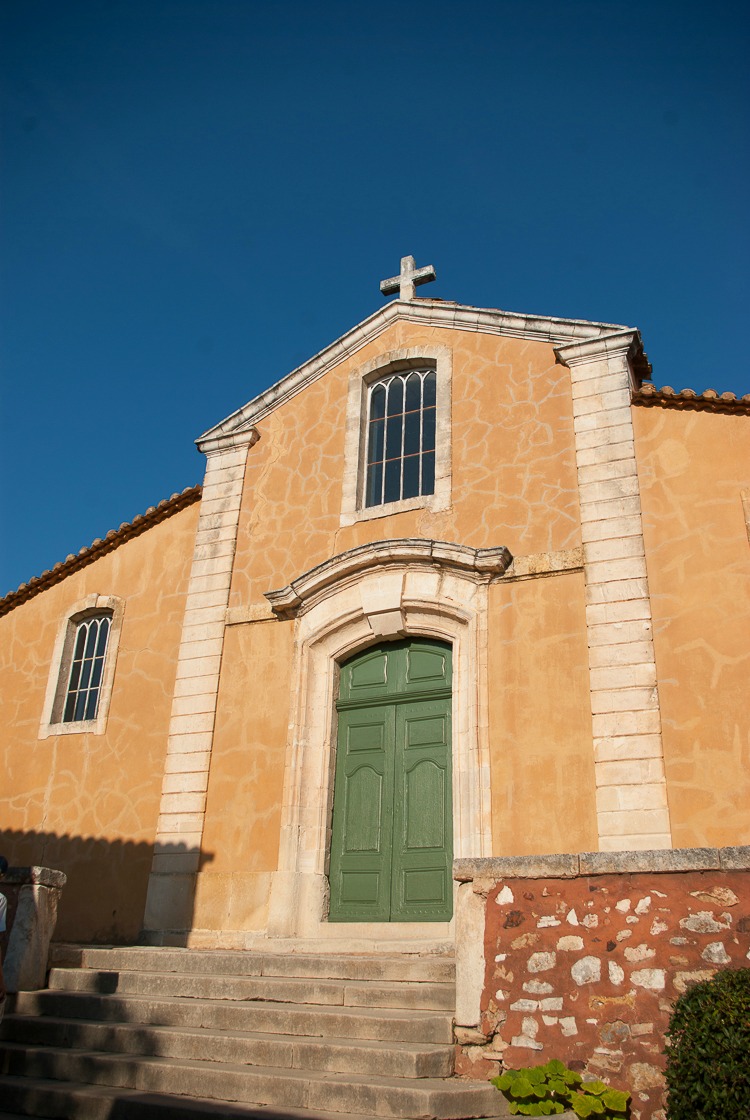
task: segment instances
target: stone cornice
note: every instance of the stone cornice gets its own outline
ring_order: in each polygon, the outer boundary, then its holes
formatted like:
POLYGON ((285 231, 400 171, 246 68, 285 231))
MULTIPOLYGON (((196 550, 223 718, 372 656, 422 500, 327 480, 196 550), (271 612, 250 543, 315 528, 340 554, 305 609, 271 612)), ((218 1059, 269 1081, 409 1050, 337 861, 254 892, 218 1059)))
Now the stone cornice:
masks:
POLYGON ((370 569, 399 566, 411 567, 420 565, 457 570, 471 574, 479 580, 487 582, 493 577, 504 574, 513 559, 507 548, 476 549, 453 543, 422 539, 404 538, 369 543, 344 552, 303 574, 284 588, 268 592, 264 595, 277 617, 286 619, 294 617, 302 607, 333 585, 340 584, 370 569))
POLYGON ((207 431, 196 441, 201 451, 209 443, 222 443, 234 432, 240 432, 257 423, 279 406, 322 376, 329 370, 376 339, 389 327, 400 320, 430 327, 440 327, 560 344, 608 336, 626 329, 618 325, 540 316, 526 315, 435 300, 418 298, 410 301, 393 300, 217 425, 207 431))
POLYGON ((259 440, 260 434, 255 427, 242 425, 242 427, 227 433, 216 436, 206 435, 195 441, 200 451, 207 455, 216 454, 229 449, 246 446, 250 448, 259 440))
POLYGON ((567 366, 582 365, 621 355, 628 360, 639 383, 651 375, 651 367, 643 348, 641 336, 639 330, 628 328, 621 328, 595 338, 567 343, 555 347, 555 354, 560 363, 567 366))

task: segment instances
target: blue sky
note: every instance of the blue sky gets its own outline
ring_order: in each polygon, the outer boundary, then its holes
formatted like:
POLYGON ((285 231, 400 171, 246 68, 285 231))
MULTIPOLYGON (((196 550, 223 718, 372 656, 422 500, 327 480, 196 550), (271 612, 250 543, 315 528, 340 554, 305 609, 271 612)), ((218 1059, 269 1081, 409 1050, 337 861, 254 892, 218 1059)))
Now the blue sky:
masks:
POLYGON ((4 469, 0 595, 170 494, 201 480, 204 465, 193 439, 383 304, 378 285, 407 253, 437 268, 438 281, 419 293, 481 306, 623 323, 641 328, 658 385, 750 392, 745 340, 750 239, 747 202, 750 18, 745 4, 561 2, 285 3, 225 0, 7 0, 0 6, 2 397, 4 469))

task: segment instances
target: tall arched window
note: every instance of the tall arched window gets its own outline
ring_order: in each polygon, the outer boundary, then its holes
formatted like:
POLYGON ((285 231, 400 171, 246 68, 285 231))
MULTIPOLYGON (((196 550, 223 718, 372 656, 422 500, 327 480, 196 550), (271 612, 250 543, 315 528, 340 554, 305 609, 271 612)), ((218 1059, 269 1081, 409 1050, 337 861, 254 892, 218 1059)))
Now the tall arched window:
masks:
POLYGON ((98 711, 100 692, 111 624, 111 611, 79 622, 75 634, 61 722, 68 723, 95 719, 98 711))
POLYGON ((124 612, 124 600, 116 596, 93 594, 72 605, 60 624, 51 660, 47 688, 38 738, 77 733, 104 734, 113 688, 118 647, 124 612))
POLYGON ((436 371, 432 368, 395 373, 373 384, 369 389, 365 505, 369 507, 435 493, 436 371))

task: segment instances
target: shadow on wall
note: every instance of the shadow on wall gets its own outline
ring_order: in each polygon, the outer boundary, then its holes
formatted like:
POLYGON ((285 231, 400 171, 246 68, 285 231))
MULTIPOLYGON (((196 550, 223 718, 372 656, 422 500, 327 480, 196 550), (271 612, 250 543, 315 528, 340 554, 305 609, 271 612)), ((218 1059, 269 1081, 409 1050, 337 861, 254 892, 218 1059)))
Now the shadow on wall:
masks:
MULTIPOLYGON (((54 940, 83 943, 130 944, 137 942, 143 926, 147 890, 153 855, 153 843, 56 834, 51 832, 0 830, 0 851, 12 866, 44 866, 65 872, 68 881, 62 893, 54 940)), ((182 843, 159 847, 161 852, 187 854, 195 850, 182 843)), ((213 854, 202 852, 201 863, 212 861, 213 854)))

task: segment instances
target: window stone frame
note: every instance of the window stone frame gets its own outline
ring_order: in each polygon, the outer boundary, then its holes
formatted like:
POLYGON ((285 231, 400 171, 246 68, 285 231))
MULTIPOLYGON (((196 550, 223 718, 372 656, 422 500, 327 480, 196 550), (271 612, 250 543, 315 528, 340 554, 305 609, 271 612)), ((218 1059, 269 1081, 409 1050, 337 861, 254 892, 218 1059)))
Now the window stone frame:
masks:
POLYGON ((125 606, 124 600, 116 596, 92 594, 72 605, 59 627, 51 661, 38 740, 58 735, 81 734, 105 734, 114 681, 115 669, 125 606), (67 691, 71 662, 78 625, 92 617, 109 613, 111 620, 107 649, 100 686, 96 719, 61 722, 67 691))
POLYGON ((383 353, 375 359, 353 369, 349 377, 347 404, 344 470, 340 525, 345 526, 416 509, 426 509, 437 512, 449 509, 451 501, 451 417, 452 351, 447 345, 404 348, 383 353), (369 387, 374 383, 392 374, 431 367, 436 370, 436 421, 435 486, 434 493, 368 507, 365 506, 366 452, 369 387))

